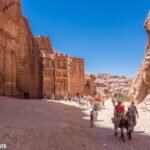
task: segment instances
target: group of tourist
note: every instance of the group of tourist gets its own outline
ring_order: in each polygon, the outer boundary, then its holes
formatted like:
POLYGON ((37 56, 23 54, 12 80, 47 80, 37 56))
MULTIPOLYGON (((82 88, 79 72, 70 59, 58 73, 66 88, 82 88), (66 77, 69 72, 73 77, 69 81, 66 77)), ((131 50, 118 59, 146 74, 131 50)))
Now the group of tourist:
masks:
POLYGON ((105 95, 103 95, 99 93, 98 93, 94 96, 93 101, 94 101, 92 109, 90 113, 90 126, 93 127, 94 127, 94 122, 98 120, 98 116, 99 112, 103 106, 104 109, 105 105, 105 101, 109 98, 105 95))
POLYGON ((118 128, 122 129, 121 130, 121 137, 123 137, 123 141, 125 140, 124 137, 124 135, 123 130, 126 129, 127 131, 127 135, 130 141, 132 139, 132 135, 131 134, 134 130, 135 125, 136 127, 137 121, 137 117, 139 117, 139 114, 137 108, 135 104, 135 102, 131 101, 131 100, 130 98, 131 103, 130 104, 127 108, 127 110, 126 110, 124 105, 123 104, 123 100, 122 95, 119 95, 112 97, 112 102, 114 106, 114 118, 113 116, 112 120, 114 124, 114 128, 115 136, 119 135, 118 134, 118 128))
POLYGON ((95 106, 96 104, 99 110, 104 107, 105 103, 105 100, 108 98, 104 95, 96 94, 95 96, 87 95, 87 96, 85 95, 83 96, 78 93, 74 96, 64 96, 64 98, 65 102, 69 101, 70 102, 74 102, 78 104, 81 109, 88 108, 94 108, 95 106))
POLYGON ((124 106, 123 106, 121 101, 117 101, 117 105, 115 105, 114 111, 114 115, 113 120, 115 133, 116 137, 118 133, 118 129, 120 125, 120 121, 122 117, 123 119, 123 117, 127 120, 132 131, 133 131, 135 126, 136 126, 137 122, 137 117, 139 117, 139 116, 138 112, 137 107, 136 107, 134 102, 131 102, 130 106, 126 109, 128 110, 126 111, 124 106))
POLYGON ((64 96, 64 99, 66 103, 67 101, 76 103, 79 107, 79 108, 84 109, 91 109, 90 114, 90 126, 93 127, 94 127, 94 122, 98 120, 98 115, 100 110, 104 108, 105 108, 105 102, 106 100, 111 98, 113 106, 114 106, 114 117, 112 118, 113 124, 114 122, 114 127, 115 135, 119 134, 118 133, 118 130, 121 117, 120 116, 127 118, 128 118, 128 121, 132 130, 132 132, 137 123, 137 117, 139 117, 137 109, 134 102, 131 102, 131 104, 127 109, 127 111, 126 112, 124 105, 123 107, 123 103, 121 99, 123 96, 120 94, 116 94, 110 97, 106 96, 108 95, 98 93, 94 96, 88 95, 81 95, 78 93, 74 96, 64 96))
MULTIPOLYGON (((125 117, 127 119, 128 119, 131 129, 134 130, 135 125, 136 127, 137 121, 137 117, 139 117, 139 116, 138 112, 137 107, 136 107, 134 102, 131 102, 130 106, 125 111, 125 106, 123 104, 122 97, 124 97, 120 94, 115 94, 117 95, 111 96, 113 107, 114 105, 114 116, 112 120, 114 124, 115 133, 117 134, 117 130, 119 126, 120 118, 120 116, 125 117)), ((94 121, 96 121, 97 120, 98 112, 100 109, 100 103, 104 103, 108 97, 104 97, 107 98, 102 100, 102 96, 99 94, 98 94, 94 97, 94 101, 93 110, 92 108, 90 116, 91 120, 91 127, 94 127, 94 121)))

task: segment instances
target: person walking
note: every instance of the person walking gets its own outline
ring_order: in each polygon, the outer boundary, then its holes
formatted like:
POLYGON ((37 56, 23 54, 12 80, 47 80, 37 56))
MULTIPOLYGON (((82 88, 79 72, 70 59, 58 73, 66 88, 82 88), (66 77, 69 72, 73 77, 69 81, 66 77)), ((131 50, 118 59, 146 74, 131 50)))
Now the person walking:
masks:
POLYGON ((90 127, 93 128, 94 128, 94 120, 95 122, 94 118, 95 120, 94 116, 94 112, 93 109, 90 113, 90 127))
POLYGON ((113 96, 111 96, 111 100, 114 107, 115 107, 116 101, 115 97, 113 96))
POLYGON ((131 104, 128 108, 128 110, 130 113, 132 117, 133 123, 133 128, 136 126, 137 122, 137 118, 139 118, 139 114, 136 106, 135 107, 135 102, 131 102, 131 104))
POLYGON ((99 107, 97 102, 95 102, 93 106, 94 118, 95 121, 99 120, 98 119, 98 115, 99 107))
POLYGON ((100 107, 101 99, 102 99, 100 93, 97 93, 95 97, 94 96, 94 100, 97 104, 98 102, 98 108, 100 111, 100 107))

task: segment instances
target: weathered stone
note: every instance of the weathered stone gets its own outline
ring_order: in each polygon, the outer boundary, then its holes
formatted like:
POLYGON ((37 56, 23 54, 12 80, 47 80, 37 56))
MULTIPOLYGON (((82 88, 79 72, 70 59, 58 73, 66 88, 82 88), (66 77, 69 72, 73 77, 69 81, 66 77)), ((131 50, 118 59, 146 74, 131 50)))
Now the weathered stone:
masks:
POLYGON ((144 25, 145 28, 147 32, 148 38, 148 42, 146 46, 146 49, 145 58, 141 66, 132 83, 132 85, 131 89, 129 93, 129 97, 130 95, 134 101, 135 100, 139 102, 143 101, 145 97, 149 94, 150 94, 150 87, 149 89, 150 85, 150 13, 149 13, 144 25))
POLYGON ((98 92, 110 95, 111 93, 111 95, 116 94, 120 94, 127 95, 130 88, 131 86, 131 81, 133 80, 124 76, 115 76, 108 74, 98 74, 96 77, 95 83, 97 88, 97 92, 98 92))
POLYGON ((42 51, 43 49, 45 53, 50 54, 54 54, 53 48, 50 40, 49 37, 46 37, 40 36, 36 38, 36 40, 38 43, 39 47, 42 53, 42 51))
POLYGON ((84 60, 82 59, 71 57, 67 55, 54 51, 51 43, 49 38, 41 36, 36 39, 39 45, 39 46, 43 59, 43 93, 44 97, 53 98, 59 99, 64 98, 65 95, 70 95, 74 96, 76 93, 80 93, 83 94, 84 90, 84 60))
POLYGON ((92 96, 96 94, 96 88, 95 79, 96 79, 95 75, 90 74, 86 74, 85 77, 85 89, 84 87, 85 90, 84 91, 85 95, 91 95, 92 96))
POLYGON ((23 97, 25 97, 36 98, 41 97, 42 89, 41 85, 42 81, 42 73, 40 73, 42 70, 40 62, 41 62, 40 57, 40 51, 37 49, 35 41, 33 37, 27 21, 22 15, 21 7, 20 4, 20 0, 0 0, 0 55, 0 95, 23 97))
POLYGON ((71 57, 69 58, 68 67, 68 83, 69 83, 68 87, 69 95, 73 96, 77 94, 78 93, 82 94, 83 96, 84 92, 84 75, 85 77, 84 70, 84 60, 79 58, 71 57))
POLYGON ((29 26, 27 19, 22 16, 22 12, 20 4, 20 0, 0 0, 0 62, 0 95, 12 96, 26 98, 41 98, 43 95, 53 99, 54 97, 58 99, 62 98, 66 95, 74 95, 77 93, 83 94, 84 90, 84 60, 79 58, 70 57, 67 55, 59 53, 53 50, 52 44, 48 37, 40 36, 36 38, 33 37, 32 32, 29 26))

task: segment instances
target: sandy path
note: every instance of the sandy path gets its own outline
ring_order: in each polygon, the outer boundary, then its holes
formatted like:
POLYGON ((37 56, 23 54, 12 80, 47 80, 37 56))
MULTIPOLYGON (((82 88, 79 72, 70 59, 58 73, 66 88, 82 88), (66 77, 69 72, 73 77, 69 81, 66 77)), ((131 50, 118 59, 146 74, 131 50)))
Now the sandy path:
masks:
MULTIPOLYGON (((128 141, 126 138, 126 142, 124 145, 120 139, 120 137, 116 138, 114 137, 113 126, 111 119, 113 116, 113 112, 114 108, 110 100, 109 100, 105 102, 105 109, 102 109, 99 113, 99 117, 97 122, 95 123, 96 127, 96 128, 92 130, 90 129, 89 131, 95 139, 99 145, 99 149, 106 150, 115 150, 119 149, 124 150, 150 150, 149 144, 150 142, 150 112, 145 112, 139 107, 141 106, 137 106, 138 108, 139 114, 138 123, 135 129, 135 131, 133 135, 133 139, 132 141, 128 141)), ((84 117, 84 119, 89 120, 89 118, 90 110, 83 110, 82 112, 88 116, 86 117, 84 117)), ((67 105, 75 105, 72 103, 66 103, 67 105)), ((127 106, 130 104, 125 104, 127 110, 127 106)), ((66 102, 62 101, 62 103, 64 103, 66 102)))
MULTIPOLYGON (((126 149, 131 150, 149 150, 150 136, 148 133, 144 134, 140 134, 138 133, 134 134, 134 138, 133 141, 128 141, 124 144, 120 141, 119 137, 117 140, 113 135, 112 124, 110 119, 111 119, 113 109, 109 100, 106 105, 106 109, 103 109, 100 113, 99 120, 96 124, 97 127, 93 129, 89 128, 89 110, 82 111, 74 104, 67 103, 66 102, 64 106, 64 101, 58 103, 54 102, 44 101, 38 101, 32 100, 28 101, 5 98, 0 97, 0 106, 0 144, 7 144, 7 150, 115 150, 119 149, 126 150, 126 149)), ((136 130, 140 130, 140 131, 144 129, 148 131, 149 125, 145 123, 143 128, 143 121, 146 117, 146 119, 150 119, 149 112, 146 116, 141 110, 140 115, 139 124, 136 130)))
MULTIPOLYGON (((104 149, 111 150, 115 150, 119 149, 124 150, 149 150, 150 136, 150 113, 147 112, 143 112, 143 110, 139 109, 139 113, 140 117, 138 120, 138 124, 136 128, 135 127, 135 132, 133 135, 133 140, 131 141, 126 140, 126 144, 122 144, 122 142, 119 137, 117 138, 114 137, 113 130, 113 123, 112 125, 111 119, 113 115, 113 109, 114 109, 112 104, 111 101, 107 101, 105 105, 106 109, 103 109, 99 114, 99 120, 101 120, 101 121, 96 123, 97 128, 95 132, 95 134, 100 141, 101 145, 103 145, 104 149), (145 131, 145 133, 142 132, 145 131)), ((89 113, 87 110, 86 113, 89 113)))

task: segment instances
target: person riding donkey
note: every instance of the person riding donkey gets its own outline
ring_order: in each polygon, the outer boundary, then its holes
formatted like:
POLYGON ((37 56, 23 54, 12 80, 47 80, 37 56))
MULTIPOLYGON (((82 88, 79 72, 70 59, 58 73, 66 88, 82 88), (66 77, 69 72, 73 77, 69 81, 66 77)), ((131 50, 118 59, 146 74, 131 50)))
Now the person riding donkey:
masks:
POLYGON ((118 101, 118 103, 115 107, 114 112, 114 116, 113 120, 114 126, 115 136, 119 135, 118 134, 118 129, 120 129, 121 133, 121 139, 122 139, 124 143, 125 141, 124 130, 128 131, 127 132, 127 135, 129 140, 132 140, 132 135, 133 129, 136 124, 136 113, 138 117, 138 114, 137 109, 133 102, 132 102, 130 107, 128 107, 128 111, 125 113, 125 109, 123 105, 122 104, 122 100, 123 102, 125 98, 123 97, 119 97, 117 101, 118 101))
POLYGON ((113 120, 114 126, 115 136, 119 135, 118 134, 118 130, 119 124, 121 117, 123 117, 125 113, 125 109, 124 106, 123 106, 121 101, 119 100, 118 99, 118 103, 115 107, 114 112, 114 116, 113 120))
POLYGON ((94 128, 94 124, 95 118, 94 110, 91 110, 90 115, 90 127, 93 128, 94 128))

